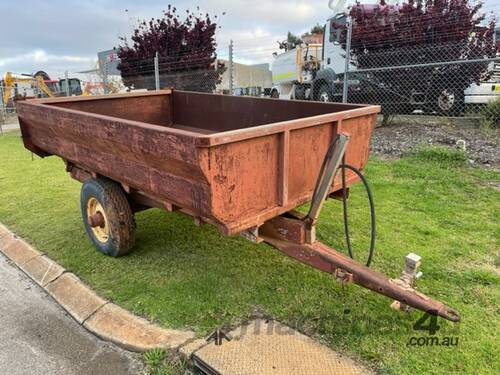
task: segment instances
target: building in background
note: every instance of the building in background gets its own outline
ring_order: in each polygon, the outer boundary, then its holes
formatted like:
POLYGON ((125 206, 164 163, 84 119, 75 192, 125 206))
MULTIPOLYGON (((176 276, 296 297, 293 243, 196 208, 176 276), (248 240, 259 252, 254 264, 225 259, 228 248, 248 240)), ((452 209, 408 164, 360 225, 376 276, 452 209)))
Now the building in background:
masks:
POLYGON ((118 65, 120 61, 118 57, 117 53, 115 49, 109 49, 111 50, 102 51, 97 53, 98 59, 98 65, 99 69, 109 75, 117 76, 116 75, 120 76, 120 72, 118 69, 118 65))

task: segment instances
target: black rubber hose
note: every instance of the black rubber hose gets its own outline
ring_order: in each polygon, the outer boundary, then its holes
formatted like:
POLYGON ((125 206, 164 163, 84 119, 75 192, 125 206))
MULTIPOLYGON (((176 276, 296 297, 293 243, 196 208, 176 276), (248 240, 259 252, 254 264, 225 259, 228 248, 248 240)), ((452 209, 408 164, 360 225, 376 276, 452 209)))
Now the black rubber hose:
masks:
POLYGON ((342 183, 342 196, 343 206, 344 226, 347 249, 350 257, 354 260, 352 248, 350 239, 348 219, 347 198, 346 175, 345 170, 348 169, 354 172, 361 180, 367 193, 370 207, 371 229, 371 235, 369 252, 366 264, 369 267, 372 261, 375 246, 376 232, 375 210, 373 196, 369 185, 366 179, 359 169, 349 164, 345 164, 345 158, 343 158, 341 167, 342 183))

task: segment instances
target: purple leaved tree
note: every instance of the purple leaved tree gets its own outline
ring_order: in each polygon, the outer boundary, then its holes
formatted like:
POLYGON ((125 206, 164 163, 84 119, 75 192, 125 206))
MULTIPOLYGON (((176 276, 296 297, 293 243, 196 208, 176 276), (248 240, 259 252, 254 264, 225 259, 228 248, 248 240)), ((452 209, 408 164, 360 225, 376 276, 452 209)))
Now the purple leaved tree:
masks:
POLYGON ((121 45, 117 47, 117 52, 120 62, 118 66, 124 83, 126 87, 155 89, 154 64, 155 53, 159 53, 159 62, 160 84, 162 88, 170 87, 178 89, 203 92, 212 92, 220 81, 225 67, 217 61, 215 33, 217 28, 217 15, 212 19, 209 15, 187 10, 184 17, 180 16, 175 7, 169 5, 160 17, 142 21, 134 31, 129 41, 126 37, 120 37, 121 45))
MULTIPOLYGON (((366 81, 379 88, 383 87, 386 94, 381 97, 379 89, 374 91, 373 101, 382 103, 386 113, 397 111, 410 93, 422 93, 421 100, 439 106, 447 98, 453 98, 454 104, 463 104, 464 91, 471 83, 480 81, 487 72, 488 62, 479 62, 462 64, 453 62, 464 60, 476 60, 494 57, 496 52, 493 35, 496 22, 492 19, 484 27, 485 16, 481 14, 481 3, 473 3, 469 0, 406 0, 400 6, 389 5, 382 0, 376 5, 357 4, 352 7, 350 14, 353 20, 353 26, 351 50, 352 62, 358 69, 381 69, 368 73, 366 81), (405 65, 420 65, 416 67, 383 70, 389 66, 403 66, 405 65), (446 62, 440 66, 435 63, 446 62)), ((455 105, 447 114, 460 111, 460 107, 455 105)))

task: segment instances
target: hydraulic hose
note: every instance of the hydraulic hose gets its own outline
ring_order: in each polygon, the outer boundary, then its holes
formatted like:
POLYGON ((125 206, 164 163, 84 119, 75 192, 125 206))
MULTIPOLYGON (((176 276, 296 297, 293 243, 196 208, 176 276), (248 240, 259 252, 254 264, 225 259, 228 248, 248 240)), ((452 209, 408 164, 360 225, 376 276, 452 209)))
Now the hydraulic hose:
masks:
POLYGON ((360 170, 353 166, 345 163, 345 158, 344 156, 341 164, 342 186, 342 191, 343 213, 345 236, 347 249, 350 257, 354 259, 349 232, 349 230, 347 200, 346 173, 346 168, 352 171, 359 177, 363 184, 367 193, 370 207, 371 235, 370 240, 370 246, 366 266, 369 267, 372 261, 374 251, 376 234, 375 210, 373 196, 368 182, 360 170))

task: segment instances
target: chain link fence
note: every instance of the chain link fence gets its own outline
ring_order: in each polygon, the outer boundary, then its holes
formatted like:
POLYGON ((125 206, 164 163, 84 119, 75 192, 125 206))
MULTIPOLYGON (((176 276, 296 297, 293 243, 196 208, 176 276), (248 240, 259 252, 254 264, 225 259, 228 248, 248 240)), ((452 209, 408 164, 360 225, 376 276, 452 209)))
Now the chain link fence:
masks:
POLYGON ((13 99, 10 95, 6 95, 7 88, 4 84, 0 84, 0 132, 4 131, 3 130, 3 125, 14 123, 17 121, 17 116, 15 104, 13 99))
MULTIPOLYGON (((180 90, 231 95, 237 95, 262 96, 269 95, 272 85, 272 76, 269 63, 251 65, 234 62, 230 51, 228 59, 222 59, 214 57, 206 58, 197 58, 197 52, 182 55, 163 57, 157 53, 154 58, 128 60, 124 63, 119 63, 120 81, 123 87, 123 91, 154 90, 169 88, 180 90)), ((228 50, 232 50, 232 45, 228 45, 228 50)))
MULTIPOLYGON (((273 55, 269 49, 269 57, 263 57, 262 49, 255 50, 255 55, 261 56, 256 64, 243 64, 233 61, 233 54, 238 55, 238 41, 227 46, 227 59, 201 57, 195 52, 181 56, 163 57, 157 53, 154 57, 129 61, 119 64, 120 75, 109 75, 106 63, 85 76, 62 71, 54 81, 45 80, 52 96, 109 94, 137 90, 154 90, 166 88, 231 95, 245 95, 298 100, 376 104, 381 105, 384 121, 396 115, 415 115, 477 118, 489 126, 500 126, 500 60, 499 53, 500 29, 495 30, 497 34, 473 43, 470 38, 454 42, 442 29, 438 35, 408 46, 401 36, 367 42, 353 35, 348 19, 327 23, 321 43, 300 46, 294 49, 273 55), (332 28, 337 24, 341 24, 338 30, 332 28)), ((12 86, 10 96, 1 103, 0 123, 15 114, 15 98, 19 96, 34 97, 47 96, 47 91, 40 88, 34 80, 12 86)), ((418 31, 409 27, 404 34, 418 31)), ((6 90, 6 86, 0 86, 2 97, 6 90)), ((247 56, 253 52, 246 47, 247 56)))
POLYGON ((76 78, 70 78, 67 72, 63 72, 57 76, 61 77, 57 79, 52 79, 44 72, 40 71, 33 75, 23 74, 18 74, 7 72, 0 81, 0 124, 16 123, 16 101, 31 98, 53 97, 82 95, 82 88, 80 79, 76 78))
POLYGON ((488 56, 471 56, 468 52, 468 47, 462 43, 448 42, 422 46, 385 49, 379 52, 353 57, 350 62, 349 69, 341 80, 347 77, 347 90, 343 90, 342 98, 344 102, 380 104, 382 108, 382 113, 387 116, 415 114, 453 117, 458 116, 477 116, 492 108, 487 104, 500 99, 500 58, 488 56), (359 66, 368 66, 369 68, 356 68, 359 66), (421 60, 427 61, 421 64, 421 60))

